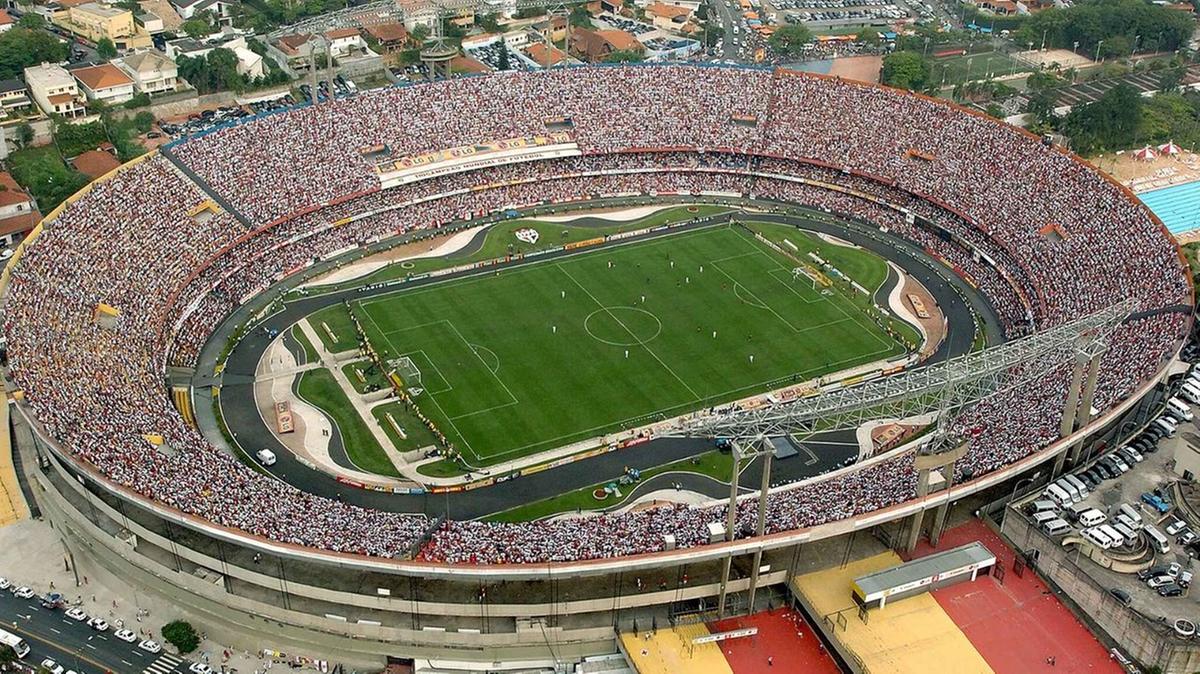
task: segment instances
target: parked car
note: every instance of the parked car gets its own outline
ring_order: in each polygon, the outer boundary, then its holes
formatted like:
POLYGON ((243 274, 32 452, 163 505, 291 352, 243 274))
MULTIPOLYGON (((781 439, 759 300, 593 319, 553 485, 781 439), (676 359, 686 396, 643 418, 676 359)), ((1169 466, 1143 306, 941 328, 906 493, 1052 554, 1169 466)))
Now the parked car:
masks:
POLYGON ((1148 586, 1153 589, 1159 588, 1169 584, 1174 584, 1174 578, 1168 575, 1158 575, 1160 576, 1155 576, 1146 581, 1148 586))
POLYGON ((161 645, 157 642, 149 638, 138 643, 137 647, 150 653, 159 653, 162 649, 161 645))
POLYGON ((1130 606, 1132 602, 1132 597, 1125 591, 1119 588, 1109 588, 1109 594, 1123 605, 1126 606, 1130 606))
POLYGON ((137 641, 137 634, 130 630, 126 629, 120 629, 113 633, 115 638, 128 643, 133 643, 137 641))
POLYGON ((54 660, 49 658, 47 658, 41 661, 40 667, 50 674, 64 674, 64 668, 54 660))
POLYGON ((74 620, 83 622, 89 620, 87 615, 80 607, 75 607, 67 610, 65 613, 66 616, 74 620))
POLYGON ((88 626, 99 632, 106 632, 109 627, 108 623, 102 618, 92 618, 87 621, 88 626))
POLYGON ((31 599, 35 596, 35 592, 29 587, 22 586, 17 588, 14 592, 15 596, 22 599, 31 599))
POLYGON ((1157 587, 1156 590, 1161 597, 1175 597, 1183 595, 1184 590, 1181 586, 1173 582, 1157 587))
POLYGON ((1161 514, 1165 514, 1171 509, 1170 505, 1157 495, 1150 492, 1146 492, 1141 495, 1142 501, 1156 510, 1161 514))
POLYGON ((1175 535, 1187 528, 1186 522, 1176 518, 1167 524, 1164 530, 1168 535, 1175 535))

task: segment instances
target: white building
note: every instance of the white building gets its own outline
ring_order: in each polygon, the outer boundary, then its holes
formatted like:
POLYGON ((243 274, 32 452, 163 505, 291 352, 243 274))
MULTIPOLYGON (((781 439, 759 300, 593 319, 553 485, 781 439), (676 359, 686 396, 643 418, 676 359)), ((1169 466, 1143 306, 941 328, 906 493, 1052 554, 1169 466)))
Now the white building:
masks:
POLYGON ((116 59, 111 62, 133 80, 134 88, 140 93, 155 94, 174 91, 178 89, 178 70, 175 62, 158 52, 151 50, 116 59))
POLYGON ((265 71, 265 65, 261 56, 249 48, 246 36, 230 29, 221 33, 209 36, 200 41, 189 38, 176 39, 165 43, 165 52, 169 58, 176 61, 182 56, 193 58, 204 57, 215 48, 224 48, 233 52, 238 58, 238 72, 251 78, 261 77, 265 71))
POLYGON ((134 80, 119 68, 109 63, 101 65, 75 69, 71 73, 79 84, 81 90, 89 101, 99 101, 109 105, 116 105, 132 99, 135 93, 134 80))
POLYGON ((85 114, 86 110, 80 102, 79 90, 75 78, 60 65, 43 63, 25 69, 25 80, 30 93, 45 114, 55 113, 70 117, 75 117, 85 114))

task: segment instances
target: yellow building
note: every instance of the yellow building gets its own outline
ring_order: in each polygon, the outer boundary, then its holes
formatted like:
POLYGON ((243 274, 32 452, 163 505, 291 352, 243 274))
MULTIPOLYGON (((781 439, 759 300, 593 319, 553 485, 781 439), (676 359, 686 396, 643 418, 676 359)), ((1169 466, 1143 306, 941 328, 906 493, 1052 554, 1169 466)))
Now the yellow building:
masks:
POLYGON ((66 11, 55 16, 55 23, 93 43, 97 43, 104 38, 111 40, 118 50, 145 48, 152 45, 151 35, 135 22, 132 12, 121 8, 95 2, 87 2, 69 7, 66 11))

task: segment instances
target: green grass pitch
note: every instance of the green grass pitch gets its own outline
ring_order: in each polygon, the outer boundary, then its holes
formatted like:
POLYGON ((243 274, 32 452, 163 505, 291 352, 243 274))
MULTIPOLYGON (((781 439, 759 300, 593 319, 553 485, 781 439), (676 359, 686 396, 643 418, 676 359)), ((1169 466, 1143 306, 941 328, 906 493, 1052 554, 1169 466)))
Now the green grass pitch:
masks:
MULTIPOLYGON (((588 252, 366 300, 354 306, 371 341, 385 359, 409 356, 420 370, 424 391, 416 401, 473 465, 485 465, 524 456, 617 430, 715 405, 800 380, 902 353, 904 348, 871 322, 854 303, 831 291, 814 290, 808 278, 793 279, 791 262, 735 226, 719 226, 588 252)), ((834 246, 836 254, 876 287, 887 274, 883 260, 863 251, 834 246)), ((791 228, 754 225, 776 240, 785 237, 809 250, 827 245, 791 228)))

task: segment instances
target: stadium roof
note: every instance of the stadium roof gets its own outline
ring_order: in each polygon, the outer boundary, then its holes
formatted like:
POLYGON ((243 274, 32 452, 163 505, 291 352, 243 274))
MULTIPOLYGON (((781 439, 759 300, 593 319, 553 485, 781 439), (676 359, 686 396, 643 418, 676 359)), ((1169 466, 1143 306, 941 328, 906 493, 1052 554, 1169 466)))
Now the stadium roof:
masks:
POLYGON ((960 572, 965 568, 973 565, 978 568, 995 564, 995 556, 979 542, 973 542, 957 548, 927 556, 855 579, 852 583, 861 597, 869 598, 881 594, 886 595, 928 583, 951 572, 960 572))

